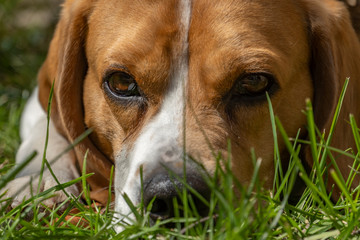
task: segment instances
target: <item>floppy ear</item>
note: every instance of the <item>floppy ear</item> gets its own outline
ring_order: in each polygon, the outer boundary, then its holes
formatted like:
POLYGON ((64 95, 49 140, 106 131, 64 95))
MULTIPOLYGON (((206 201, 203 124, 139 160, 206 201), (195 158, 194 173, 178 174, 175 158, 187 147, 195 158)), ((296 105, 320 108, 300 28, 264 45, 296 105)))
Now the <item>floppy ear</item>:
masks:
MULTIPOLYGON (((51 43, 48 55, 38 75, 39 87, 39 99, 44 109, 46 109, 52 83, 55 79, 53 102, 51 112, 51 118, 59 132, 71 143, 85 131, 84 116, 82 98, 82 93, 83 81, 87 72, 87 61, 85 51, 85 41, 87 34, 87 19, 93 5, 91 0, 83 0, 81 1, 66 1, 62 13, 62 15, 51 43)), ((86 169, 88 173, 94 173, 96 174, 88 179, 91 189, 91 197, 100 202, 105 203, 107 199, 110 173, 112 163, 95 147, 90 138, 86 138, 74 148, 80 169, 82 168, 85 153, 88 151, 86 169)))
MULTIPOLYGON (((313 101, 314 109, 315 121, 319 129, 328 133, 339 97, 342 88, 346 78, 349 76, 350 80, 332 141, 331 146, 344 150, 350 147, 356 150, 349 121, 349 113, 354 114, 357 121, 360 121, 360 44, 355 32, 351 24, 348 12, 342 2, 328 0, 326 1, 306 1, 307 8, 310 27, 310 37, 312 52, 311 68, 314 85, 314 97, 313 101)), ((354 160, 338 154, 333 153, 342 174, 346 180, 354 160)), ((313 161, 309 147, 306 150, 306 160, 311 166, 313 161)), ((340 190, 335 186, 333 196, 336 200, 340 195, 340 190)), ((331 190, 334 183, 333 179, 329 176, 327 189, 331 190)), ((358 177, 354 182, 354 186, 360 182, 358 177)))

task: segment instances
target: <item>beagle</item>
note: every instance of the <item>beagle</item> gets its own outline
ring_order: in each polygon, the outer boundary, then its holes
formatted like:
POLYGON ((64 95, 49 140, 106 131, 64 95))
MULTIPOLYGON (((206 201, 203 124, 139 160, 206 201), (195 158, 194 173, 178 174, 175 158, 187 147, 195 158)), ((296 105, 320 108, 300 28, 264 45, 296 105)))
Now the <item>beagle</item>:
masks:
MULTIPOLYGON (((46 111, 51 87, 54 81, 54 96, 51 107, 50 136, 46 159, 52 159, 77 138, 87 129, 92 128, 92 133, 51 166, 61 183, 79 177, 86 154, 86 172, 95 174, 87 179, 91 189, 91 198, 103 204, 108 198, 110 170, 115 165, 115 211, 120 215, 130 211, 123 197, 124 192, 136 206, 140 201, 141 192, 140 167, 143 173, 145 204, 156 196, 158 207, 151 210, 152 217, 160 218, 171 208, 169 199, 176 195, 176 187, 181 187, 180 183, 169 178, 169 169, 181 177, 186 169, 188 184, 205 195, 208 190, 197 165, 189 159, 195 159, 211 174, 217 165, 213 153, 219 153, 223 156, 231 155, 233 172, 241 183, 246 184, 251 180, 253 167, 249 151, 253 148, 257 156, 263 158, 259 175, 265 187, 270 188, 274 177, 273 150, 274 146, 266 93, 270 96, 275 113, 281 120, 289 136, 295 136, 301 127, 301 138, 306 139, 305 99, 310 99, 313 103, 316 123, 320 130, 328 131, 341 89, 346 78, 351 77, 331 146, 341 149, 355 148, 350 127, 346 120, 351 112, 360 120, 360 45, 344 3, 334 0, 254 0, 250 1, 168 0, 147 1, 121 0, 66 0, 47 57, 38 75, 38 85, 25 110, 21 126, 23 142, 17 154, 17 162, 21 162, 35 149, 41 154, 7 187, 9 196, 38 171, 44 146, 46 125, 46 111), (227 149, 228 139, 231 143, 231 153, 227 149)), ((352 160, 343 156, 336 156, 336 160, 345 178, 349 173, 352 160)), ((56 185, 51 175, 46 172, 42 180, 41 191, 56 185)), ((309 147, 304 147, 302 155, 305 164, 313 165, 309 147)), ((29 186, 19 194, 13 202, 13 207, 30 194, 29 186)), ((45 202, 50 206, 65 200, 65 196, 61 193, 45 202)), ((288 154, 283 141, 279 138, 279 148, 285 164, 288 154)), ((80 193, 78 186, 72 186, 67 192, 76 195, 80 193)), ((339 196, 340 190, 335 187, 334 196, 339 196)), ((328 189, 335 183, 329 179, 328 189)), ((353 184, 360 183, 358 175, 353 184)))

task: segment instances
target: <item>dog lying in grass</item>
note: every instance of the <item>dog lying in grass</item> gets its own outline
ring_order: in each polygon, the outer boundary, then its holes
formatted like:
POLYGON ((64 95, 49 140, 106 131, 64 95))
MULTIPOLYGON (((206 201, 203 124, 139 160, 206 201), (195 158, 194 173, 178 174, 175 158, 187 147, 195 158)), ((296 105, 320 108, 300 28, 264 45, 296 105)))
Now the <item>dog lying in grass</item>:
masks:
MULTIPOLYGON (((130 210, 124 195, 135 205, 139 204, 142 196, 146 206, 154 199, 150 213, 153 220, 168 218, 172 213, 172 200, 185 185, 169 174, 185 178, 188 185, 206 197, 209 191, 202 174, 212 174, 216 167, 216 155, 231 160, 232 171, 241 184, 249 184, 254 168, 251 158, 251 148, 262 161, 259 174, 264 187, 271 189, 274 177, 274 140, 267 99, 269 95, 275 113, 290 137, 295 137, 301 128, 300 139, 307 139, 305 108, 305 100, 309 99, 313 102, 315 122, 320 130, 328 133, 344 81, 349 77, 349 83, 331 145, 338 149, 356 148, 348 118, 350 112, 360 119, 360 45, 345 5, 335 0, 212 1, 198 0, 123 1, 103 0, 66 0, 47 57, 38 75, 38 87, 29 101, 24 112, 21 128, 23 142, 17 154, 17 163, 23 162, 34 149, 40 154, 7 186, 7 196, 13 196, 23 185, 27 185, 14 199, 11 206, 15 207, 31 195, 31 189, 47 190, 57 184, 67 182, 79 177, 86 158, 86 172, 95 174, 88 178, 91 199, 103 204, 108 201, 111 167, 115 166, 114 178, 115 210, 119 216, 128 214, 130 210), (30 178, 37 174, 42 163, 46 135, 47 111, 51 112, 46 158, 52 160, 89 128, 93 131, 71 150, 63 154, 51 167, 58 180, 46 169, 40 183, 36 178, 29 184, 30 178), (48 104, 52 85, 54 90, 50 110, 48 104)), ((348 176, 353 160, 345 156, 333 154, 343 178, 348 176)), ((62 191, 43 203, 50 207, 60 203, 68 197, 62 191)), ((303 147, 301 154, 305 165, 312 167, 314 160, 309 147, 303 147)), ((283 140, 279 139, 278 147, 285 168, 289 154, 283 140)), ((342 192, 329 177, 326 186, 336 200, 342 192)), ((77 196, 82 192, 79 186, 73 185, 66 189, 69 194, 77 196)), ((354 186, 359 185, 359 176, 355 176, 354 186)), ((329 157, 327 164, 332 165, 329 157)))

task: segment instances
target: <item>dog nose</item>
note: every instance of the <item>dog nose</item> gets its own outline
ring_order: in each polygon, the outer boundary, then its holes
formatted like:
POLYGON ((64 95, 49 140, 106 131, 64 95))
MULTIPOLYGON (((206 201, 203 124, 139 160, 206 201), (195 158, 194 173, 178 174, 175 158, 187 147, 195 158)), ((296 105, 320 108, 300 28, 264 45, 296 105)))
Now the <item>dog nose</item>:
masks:
MULTIPOLYGON (((159 219, 166 219, 174 217, 174 198, 178 198, 178 202, 181 206, 181 199, 179 196, 183 191, 185 187, 183 183, 173 176, 170 176, 168 173, 156 174, 151 180, 145 182, 144 194, 143 194, 145 206, 147 207, 154 197, 155 199, 152 204, 152 207, 150 211, 150 215, 151 219, 155 221, 159 219)), ((193 174, 187 173, 186 180, 186 184, 188 185, 200 194, 204 198, 208 200, 210 196, 210 192, 207 185, 199 174, 193 174)), ((197 212, 202 216, 206 216, 209 210, 206 204, 194 195, 190 194, 195 204, 197 212)), ((180 216, 182 215, 182 211, 179 209, 180 216)), ((189 194, 189 189, 185 191, 189 194)), ((182 175, 179 179, 183 179, 182 175)))

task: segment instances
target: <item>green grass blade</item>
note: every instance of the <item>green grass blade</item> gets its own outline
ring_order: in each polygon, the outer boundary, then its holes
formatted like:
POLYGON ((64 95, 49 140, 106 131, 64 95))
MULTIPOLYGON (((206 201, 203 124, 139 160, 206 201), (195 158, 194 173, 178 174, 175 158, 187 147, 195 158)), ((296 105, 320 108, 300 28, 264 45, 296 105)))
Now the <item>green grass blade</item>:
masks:
POLYGON ((3 189, 8 182, 13 179, 14 179, 16 175, 28 165, 34 158, 37 154, 37 152, 34 152, 28 156, 25 160, 16 166, 8 172, 7 173, 7 174, 1 177, 0 182, 0 189, 3 189))

